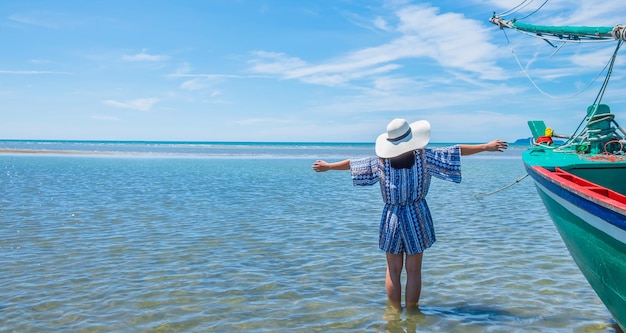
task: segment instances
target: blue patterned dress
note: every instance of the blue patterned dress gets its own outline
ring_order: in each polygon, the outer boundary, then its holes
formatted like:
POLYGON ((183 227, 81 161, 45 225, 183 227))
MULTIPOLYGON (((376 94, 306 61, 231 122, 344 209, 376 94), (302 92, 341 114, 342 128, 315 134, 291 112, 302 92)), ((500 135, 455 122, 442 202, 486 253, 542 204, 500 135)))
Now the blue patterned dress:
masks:
POLYGON ((350 160, 350 168, 354 186, 361 186, 372 185, 379 182, 383 200, 385 204, 380 224, 379 243, 380 250, 396 254, 402 253, 413 254, 421 253, 436 241, 432 218, 425 198, 430 185, 431 176, 457 183, 461 182, 460 147, 457 145, 452 147, 419 149, 414 152, 415 163, 411 169, 396 169, 390 166, 390 159, 385 159, 375 156, 350 160))

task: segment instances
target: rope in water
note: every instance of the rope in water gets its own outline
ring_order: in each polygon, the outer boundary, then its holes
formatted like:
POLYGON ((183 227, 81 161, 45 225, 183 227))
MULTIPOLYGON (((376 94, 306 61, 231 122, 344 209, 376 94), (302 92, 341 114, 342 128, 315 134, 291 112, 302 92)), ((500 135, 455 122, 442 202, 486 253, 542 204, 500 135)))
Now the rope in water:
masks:
POLYGON ((475 197, 477 198, 491 195, 502 191, 518 183, 527 177, 528 177, 528 174, 527 174, 522 177, 517 179, 512 183, 505 186, 499 189, 488 193, 476 194, 475 197))

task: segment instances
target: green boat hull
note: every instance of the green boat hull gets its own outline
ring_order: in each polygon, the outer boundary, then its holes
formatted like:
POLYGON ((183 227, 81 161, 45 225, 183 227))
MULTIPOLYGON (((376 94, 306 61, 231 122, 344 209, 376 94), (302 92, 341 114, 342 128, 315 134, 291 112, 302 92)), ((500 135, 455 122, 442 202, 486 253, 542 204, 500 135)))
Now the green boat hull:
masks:
POLYGON ((619 193, 626 193, 623 180, 626 176, 626 161, 596 160, 583 158, 575 154, 558 152, 549 149, 531 148, 522 156, 529 175, 534 179, 539 194, 573 259, 591 286, 613 316, 622 330, 626 330, 626 198, 619 193), (591 181, 589 185, 582 180, 591 181))

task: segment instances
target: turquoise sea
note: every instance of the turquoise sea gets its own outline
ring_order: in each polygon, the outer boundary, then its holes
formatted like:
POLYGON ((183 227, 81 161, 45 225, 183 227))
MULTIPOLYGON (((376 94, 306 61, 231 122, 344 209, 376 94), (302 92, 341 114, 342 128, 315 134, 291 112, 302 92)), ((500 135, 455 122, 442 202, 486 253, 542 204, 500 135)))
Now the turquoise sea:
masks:
POLYGON ((336 160, 373 154, 372 144, 140 142, 28 141, 0 141, 0 235, 0 332, 620 332, 608 312, 575 266, 540 200, 529 177, 495 194, 480 196, 508 185, 525 175, 520 156, 525 147, 512 147, 506 152, 462 157, 463 183, 457 184, 434 180, 427 198, 434 217, 438 241, 424 256, 424 282, 419 313, 398 312, 387 308, 384 288, 385 256, 377 247, 378 224, 382 206, 378 187, 353 187, 348 172, 313 173, 310 166, 315 159, 336 160))

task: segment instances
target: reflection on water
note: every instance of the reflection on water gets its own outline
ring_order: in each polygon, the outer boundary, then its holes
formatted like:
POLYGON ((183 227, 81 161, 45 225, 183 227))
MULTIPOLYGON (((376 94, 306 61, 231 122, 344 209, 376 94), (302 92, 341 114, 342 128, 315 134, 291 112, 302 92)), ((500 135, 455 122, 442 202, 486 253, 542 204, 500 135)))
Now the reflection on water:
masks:
POLYGON ((389 307, 385 313, 384 317, 387 322, 385 326, 385 332, 393 333, 398 332, 423 332, 425 328, 436 330, 434 329, 438 326, 438 322, 449 324, 451 322, 456 322, 457 329, 463 327, 463 332, 483 332, 489 328, 498 326, 505 327, 510 330, 510 324, 514 322, 518 324, 523 321, 536 320, 532 318, 523 318, 506 310, 500 308, 487 306, 457 305, 451 306, 423 306, 418 309, 407 309, 402 311, 389 307))
MULTIPOLYGON (((549 332, 544 327, 552 327, 565 326, 561 318, 550 318, 537 314, 533 316, 524 316, 496 306, 459 304, 458 305, 422 306, 418 308, 398 309, 388 305, 383 316, 385 323, 378 332, 395 333, 405 333, 432 332, 436 331, 447 332, 450 327, 450 323, 454 323, 454 331, 463 332, 509 332, 513 331, 534 332, 549 332), (516 331, 513 327, 520 327, 516 331)), ((584 332, 607 332, 624 333, 614 321, 612 323, 591 325, 585 327, 584 332)))

